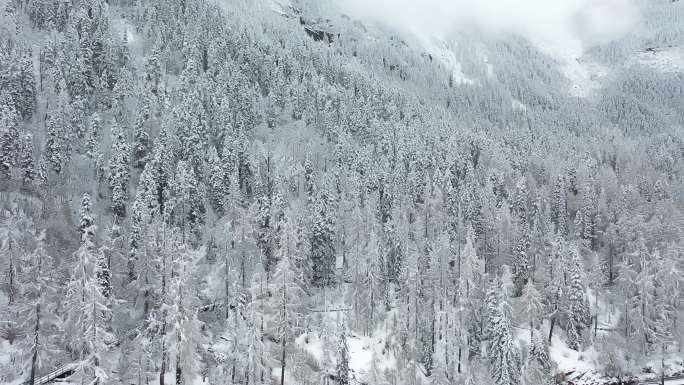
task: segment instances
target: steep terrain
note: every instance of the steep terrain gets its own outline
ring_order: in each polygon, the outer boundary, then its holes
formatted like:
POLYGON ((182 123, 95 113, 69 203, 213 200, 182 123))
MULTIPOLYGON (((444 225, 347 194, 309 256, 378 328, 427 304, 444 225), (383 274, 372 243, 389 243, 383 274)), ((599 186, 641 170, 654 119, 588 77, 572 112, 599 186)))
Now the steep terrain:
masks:
POLYGON ((0 0, 0 384, 47 383, 53 373, 73 383, 184 384, 469 384, 602 384, 680 376, 683 369, 684 227, 684 2, 636 1, 642 18, 637 28, 610 41, 583 47, 549 46, 514 33, 492 34, 460 27, 440 37, 421 30, 400 30, 342 10, 336 2, 312 0, 0 0))

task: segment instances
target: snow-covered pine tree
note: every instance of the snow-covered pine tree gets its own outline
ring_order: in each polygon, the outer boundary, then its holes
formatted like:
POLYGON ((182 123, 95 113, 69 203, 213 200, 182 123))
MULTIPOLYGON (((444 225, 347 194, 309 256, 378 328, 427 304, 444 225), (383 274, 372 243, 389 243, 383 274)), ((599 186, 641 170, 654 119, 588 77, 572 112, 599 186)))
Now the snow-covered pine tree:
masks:
POLYGON ((111 126, 112 140, 112 149, 109 161, 109 185, 112 195, 112 210, 118 218, 124 218, 126 215, 126 207, 129 197, 130 165, 130 147, 124 131, 116 121, 113 121, 111 126))
POLYGON ((174 222, 179 226, 185 239, 191 235, 193 236, 192 242, 200 235, 200 231, 205 222, 205 189, 203 184, 198 179, 193 169, 189 163, 185 161, 179 161, 176 170, 175 176, 171 182, 171 190, 173 195, 169 205, 173 213, 174 222))
POLYGON ((214 146, 210 146, 207 163, 208 172, 207 175, 207 185, 209 198, 209 202, 215 213, 219 216, 223 216, 226 208, 227 197, 230 193, 229 182, 220 158, 214 146))
POLYGON ((586 296, 586 289, 582 279, 582 266, 578 250, 576 245, 571 245, 568 251, 572 254, 565 256, 571 260, 567 261, 566 282, 566 290, 563 291, 564 297, 562 301, 564 308, 565 322, 565 327, 568 338, 568 347, 578 350, 581 344, 583 331, 591 325, 591 319, 588 300, 586 296))
POLYGON ((2 210, 0 218, 3 221, 0 224, 0 250, 2 255, 5 256, 3 265, 3 272, 6 277, 4 280, 6 287, 7 304, 11 306, 20 300, 20 291, 18 279, 18 274, 23 251, 26 246, 26 242, 25 237, 31 234, 33 224, 31 218, 25 211, 20 209, 16 203, 13 203, 8 210, 2 210))
POLYGON ((568 217, 567 206, 567 192, 565 179, 562 175, 558 175, 554 187, 554 192, 552 208, 552 213, 556 228, 556 233, 563 235, 567 234, 568 217))
POLYGON ((195 267, 197 263, 203 256, 204 250, 193 250, 181 244, 172 259, 171 271, 166 303, 161 306, 167 318, 167 325, 166 334, 164 338, 171 354, 175 359, 175 385, 191 384, 199 371, 200 359, 198 352, 201 348, 201 322, 198 318, 198 310, 197 279, 195 267))
POLYGON ((11 100, 7 94, 3 92, 0 96, 0 181, 11 179, 11 171, 15 164, 16 154, 19 143, 18 124, 19 124, 17 111, 11 103, 11 100))
POLYGON ((67 332, 65 336, 65 343, 74 358, 78 359, 80 363, 80 369, 89 377, 99 382, 106 382, 108 378, 107 363, 102 360, 104 354, 114 341, 114 337, 109 331, 109 327, 107 323, 111 318, 107 300, 103 293, 103 289, 98 278, 101 274, 97 256, 97 250, 94 243, 96 230, 90 212, 90 198, 87 193, 83 195, 81 214, 81 245, 75 254, 75 263, 70 280, 67 285, 64 306, 67 317, 65 328, 67 332))
POLYGON ((520 299, 521 308, 520 313, 524 321, 529 325, 530 331, 530 338, 532 338, 534 334, 534 330, 540 325, 543 312, 543 308, 541 296, 533 281, 529 280, 523 289, 521 298, 520 299))
POLYGON ((17 161, 21 171, 22 185, 26 187, 31 186, 36 177, 35 163, 33 156, 33 136, 30 134, 26 134, 22 139, 19 149, 20 150, 17 161))
POLYGON ((330 191, 329 186, 325 186, 321 191, 317 192, 311 206, 312 214, 312 225, 310 245, 311 245, 311 252, 310 256, 312 269, 310 281, 313 286, 320 287, 331 286, 334 282, 335 256, 334 244, 335 228, 335 219, 333 210, 332 191, 330 191))
POLYGON ((36 238, 36 247, 34 251, 25 255, 22 262, 20 281, 22 290, 22 307, 20 313, 25 322, 23 326, 26 332, 22 345, 25 349, 27 356, 25 360, 27 364, 28 380, 32 384, 43 371, 43 368, 51 366, 50 359, 54 359, 54 353, 57 348, 57 336, 54 331, 61 326, 56 314, 56 305, 55 297, 59 291, 59 284, 53 259, 46 251, 46 231, 41 231, 36 238))
POLYGON ((265 336, 266 332, 270 327, 270 323, 268 303, 268 288, 266 282, 266 274, 263 270, 263 264, 260 265, 261 270, 254 271, 250 285, 250 292, 251 298, 249 303, 246 308, 245 315, 247 323, 245 345, 246 357, 244 357, 245 361, 245 379, 246 383, 261 384, 267 383, 270 378, 270 371, 268 363, 268 358, 265 343, 265 336))
POLYGON ((134 137, 132 149, 133 166, 139 169, 143 169, 148 160, 151 150, 151 142, 149 125, 152 118, 150 104, 150 96, 145 93, 139 106, 134 125, 134 137))
POLYGON ((278 262, 270 282, 272 297, 270 306, 275 314, 273 319, 276 339, 280 341, 281 356, 279 360, 281 369, 280 374, 281 385, 284 385, 287 356, 288 343, 296 337, 303 328, 306 309, 306 294, 303 288, 304 282, 304 276, 294 263, 296 259, 295 255, 298 251, 297 244, 296 225, 292 222, 294 218, 289 215, 283 219, 281 237, 282 241, 276 253, 278 262))
POLYGON ((551 375, 551 361, 549 357, 548 347, 546 345, 540 331, 535 330, 531 337, 530 344, 528 350, 527 359, 523 365, 522 372, 521 383, 529 385, 537 384, 540 385, 549 385, 553 383, 551 375))
POLYGON ((522 292, 523 288, 530 279, 531 261, 530 255, 531 241, 531 234, 527 222, 523 222, 523 223, 519 230, 518 240, 517 240, 513 249, 513 263, 512 268, 514 287, 513 297, 518 297, 522 292))
POLYGON ((349 359, 350 359, 349 352, 349 348, 346 335, 346 328, 342 326, 338 342, 337 349, 337 353, 335 377, 335 381, 337 385, 349 385, 351 380, 350 376, 349 359))
POLYGON ((509 301, 500 284, 497 284, 498 280, 495 280, 490 291, 488 302, 489 325, 488 326, 488 355, 490 374, 497 385, 512 385, 520 383, 521 373, 521 361, 519 348, 513 337, 511 311, 509 301))
POLYGON ((92 113, 89 119, 87 135, 86 133, 85 138, 85 152, 87 157, 93 160, 97 159, 100 152, 100 141, 102 137, 102 133, 103 129, 102 124, 102 120, 100 115, 97 111, 92 113))
POLYGON ((48 161, 53 171, 59 174, 64 170, 70 160, 71 148, 70 142, 73 137, 72 129, 69 118, 70 114, 69 97, 66 89, 66 85, 62 83, 60 86, 60 90, 56 103, 51 104, 47 114, 46 126, 47 132, 47 138, 45 152, 48 161))

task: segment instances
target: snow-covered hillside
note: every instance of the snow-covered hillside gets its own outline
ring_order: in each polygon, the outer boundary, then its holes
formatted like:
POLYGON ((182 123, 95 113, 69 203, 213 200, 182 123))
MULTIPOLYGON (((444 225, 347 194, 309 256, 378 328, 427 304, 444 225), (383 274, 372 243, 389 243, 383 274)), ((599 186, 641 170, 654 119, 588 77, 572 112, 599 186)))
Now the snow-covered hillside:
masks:
POLYGON ((321 385, 546 385, 550 384, 601 385, 666 378, 676 384, 683 371, 684 231, 684 0, 610 0, 559 2, 487 0, 467 8, 464 1, 341 2, 332 0, 0 0, 0 384, 321 385))

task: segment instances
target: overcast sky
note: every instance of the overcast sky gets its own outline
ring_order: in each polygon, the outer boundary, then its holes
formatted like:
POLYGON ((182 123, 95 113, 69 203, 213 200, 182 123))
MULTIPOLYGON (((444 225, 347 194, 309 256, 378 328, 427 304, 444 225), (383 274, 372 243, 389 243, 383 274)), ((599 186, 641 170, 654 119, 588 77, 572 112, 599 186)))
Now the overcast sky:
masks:
POLYGON ((363 19, 382 23, 398 29, 423 35, 432 35, 444 38, 455 28, 476 28, 488 33, 517 33, 539 43, 550 45, 557 49, 570 48, 574 50, 581 50, 599 42, 604 42, 618 37, 634 26, 638 20, 638 12, 631 0, 336 0, 345 11, 363 19))

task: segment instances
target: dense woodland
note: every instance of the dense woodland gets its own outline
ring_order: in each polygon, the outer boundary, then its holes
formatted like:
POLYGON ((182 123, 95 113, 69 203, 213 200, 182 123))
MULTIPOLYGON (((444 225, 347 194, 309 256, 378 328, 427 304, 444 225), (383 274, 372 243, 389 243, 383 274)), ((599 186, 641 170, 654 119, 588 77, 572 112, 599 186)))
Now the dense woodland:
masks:
POLYGON ((601 362, 599 373, 621 378, 681 351, 684 334, 684 71, 659 71, 631 61, 635 52, 651 47, 676 46, 684 42, 684 3, 658 0, 644 4, 646 33, 592 48, 585 56, 613 71, 590 96, 571 96, 569 83, 550 58, 522 38, 458 35, 456 54, 469 81, 458 80, 443 62, 406 37, 366 25, 350 16, 329 16, 318 1, 299 1, 290 6, 259 0, 0 0, 0 383, 26 384, 67 363, 79 363, 73 382, 103 384, 193 384, 544 385, 560 378, 549 347, 559 343, 578 351, 594 349, 601 362), (376 345, 364 371, 353 368, 350 341, 367 337, 376 345), (319 340, 321 355, 306 348, 319 340))

